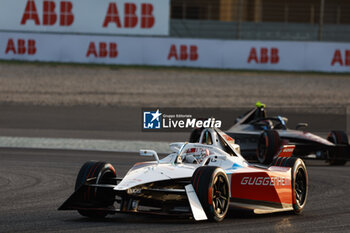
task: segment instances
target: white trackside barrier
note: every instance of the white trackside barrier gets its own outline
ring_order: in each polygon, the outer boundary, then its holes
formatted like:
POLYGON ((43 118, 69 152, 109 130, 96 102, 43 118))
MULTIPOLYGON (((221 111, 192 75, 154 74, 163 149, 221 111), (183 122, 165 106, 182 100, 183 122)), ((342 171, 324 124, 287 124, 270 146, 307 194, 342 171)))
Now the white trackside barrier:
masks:
POLYGON ((156 37, 97 36, 83 35, 36 33, 20 33, 0 32, 0 59, 9 60, 13 59, 20 60, 54 62, 99 63, 111 64, 136 65, 176 66, 229 69, 272 70, 299 71, 344 72, 350 72, 350 43, 312 42, 250 41, 240 41, 172 38, 156 37))

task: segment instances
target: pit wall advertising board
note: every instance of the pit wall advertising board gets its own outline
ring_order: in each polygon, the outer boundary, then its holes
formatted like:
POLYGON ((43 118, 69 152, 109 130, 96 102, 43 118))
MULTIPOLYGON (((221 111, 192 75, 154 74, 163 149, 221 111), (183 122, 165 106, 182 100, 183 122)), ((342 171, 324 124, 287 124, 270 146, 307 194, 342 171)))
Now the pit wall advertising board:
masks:
POLYGON ((68 33, 130 35, 169 35, 169 24, 170 0, 91 0, 0 0, 0 30, 5 31, 53 32, 58 33, 68 33))
POLYGON ((37 33, 15 33, 1 32, 0 37, 0 59, 53 62, 96 63, 130 65, 174 66, 228 69, 271 70, 298 71, 345 72, 350 72, 350 43, 345 43, 269 41, 236 41, 170 38, 152 37, 108 36, 97 36, 37 33))

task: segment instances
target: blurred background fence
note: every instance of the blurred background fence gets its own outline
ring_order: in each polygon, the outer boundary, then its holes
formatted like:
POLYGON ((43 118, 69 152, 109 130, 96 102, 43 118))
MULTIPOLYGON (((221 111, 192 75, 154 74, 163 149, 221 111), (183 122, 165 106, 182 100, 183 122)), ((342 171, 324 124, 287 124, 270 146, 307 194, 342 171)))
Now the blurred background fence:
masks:
POLYGON ((171 0, 171 10, 170 33, 171 37, 211 38, 220 39, 268 40, 284 40, 307 41, 333 41, 346 42, 350 41, 350 0, 189 0, 171 0))

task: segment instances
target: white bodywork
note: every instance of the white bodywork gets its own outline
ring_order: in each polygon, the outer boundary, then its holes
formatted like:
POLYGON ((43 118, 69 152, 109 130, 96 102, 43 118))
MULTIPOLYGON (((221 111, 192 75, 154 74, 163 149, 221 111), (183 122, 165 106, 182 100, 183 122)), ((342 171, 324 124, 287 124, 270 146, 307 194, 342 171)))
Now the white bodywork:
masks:
MULTIPOLYGON (((206 165, 222 167, 227 174, 231 173, 237 168, 247 167, 249 165, 244 158, 239 154, 240 150, 239 145, 233 143, 235 142, 230 137, 229 140, 225 139, 226 150, 230 150, 231 154, 224 151, 224 145, 220 143, 219 138, 214 138, 209 145, 201 143, 174 143, 170 144, 170 149, 174 152, 160 161, 156 151, 140 149, 140 156, 153 156, 156 161, 150 162, 137 163, 132 167, 124 178, 114 189, 118 191, 126 191, 129 193, 139 192, 140 191, 138 186, 154 182, 179 179, 184 178, 190 178, 198 167, 206 165)), ((201 205, 193 186, 190 184, 185 186, 186 195, 187 195, 193 216, 195 220, 207 220, 206 214, 201 205)))
MULTIPOLYGON (((192 175, 198 166, 208 165, 221 167, 228 172, 236 166, 241 167, 245 167, 249 165, 242 156, 231 156, 222 150, 212 145, 206 145, 198 143, 183 143, 183 145, 177 153, 173 153, 158 162, 147 162, 135 164, 129 171, 124 178, 114 189, 117 190, 126 190, 142 184, 172 179, 176 179, 192 177, 192 175), (181 160, 190 154, 185 154, 186 151, 193 148, 200 150, 209 150, 210 154, 197 164, 189 163, 181 160)), ((145 154, 145 150, 140 150, 140 154, 145 154)))
POLYGON ((196 221, 203 220, 207 220, 207 217, 204 210, 203 209, 195 191, 192 185, 190 184, 186 186, 185 187, 186 191, 188 199, 189 199, 190 206, 194 217, 196 221))

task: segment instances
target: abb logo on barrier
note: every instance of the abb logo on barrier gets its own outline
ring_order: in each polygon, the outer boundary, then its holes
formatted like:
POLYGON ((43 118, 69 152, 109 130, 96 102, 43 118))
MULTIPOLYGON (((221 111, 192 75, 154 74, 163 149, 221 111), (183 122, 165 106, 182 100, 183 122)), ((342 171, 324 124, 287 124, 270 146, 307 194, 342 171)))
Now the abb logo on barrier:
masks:
POLYGON ((199 56, 198 55, 198 47, 195 45, 188 45, 190 46, 184 45, 180 45, 178 49, 176 46, 177 45, 172 44, 168 55, 168 60, 174 59, 177 60, 185 61, 188 60, 193 61, 197 61, 199 56))
POLYGON ((117 47, 117 43, 111 42, 107 44, 106 42, 99 42, 97 47, 95 44, 95 42, 90 42, 88 50, 86 54, 86 57, 88 57, 92 56, 96 58, 108 58, 106 57, 112 58, 116 58, 118 55, 117 47))
MULTIPOLYGON (((57 5, 54 1, 47 0, 43 1, 42 23, 40 23, 39 15, 37 9, 36 5, 34 0, 28 0, 20 24, 25 25, 29 20, 34 22, 36 26, 39 25, 52 26, 56 24, 58 18, 58 14, 56 12, 57 5)), ((74 16, 72 12, 73 4, 69 1, 61 1, 59 9, 59 26, 69 26, 73 24, 74 20, 74 16)))
POLYGON ((138 6, 137 4, 133 3, 125 3, 123 7, 124 7, 124 21, 122 25, 121 19, 118 8, 117 3, 109 3, 108 9, 103 23, 103 27, 107 27, 111 24, 114 24, 118 28, 134 28, 139 25, 140 28, 144 29, 148 29, 153 27, 155 23, 155 18, 153 14, 153 10, 154 8, 152 4, 147 3, 143 3, 138 6), (142 15, 137 15, 137 11, 138 7, 141 9, 140 14, 142 15))
MULTIPOLYGON (((143 3, 138 5, 134 3, 126 3, 122 6, 124 14, 123 23, 119 13, 117 3, 110 2, 108 6, 107 12, 104 18, 102 26, 107 28, 110 24, 114 24, 118 28, 134 28, 138 26, 144 29, 148 29, 153 27, 155 23, 155 18, 153 14, 154 6, 148 3, 143 3), (140 16, 137 12, 138 8, 140 9, 140 16)), ((21 21, 20 25, 25 25, 29 20, 34 22, 36 26, 39 25, 52 26, 56 24, 59 17, 59 26, 70 26, 74 23, 73 5, 71 1, 60 1, 59 8, 56 4, 54 0, 43 0, 43 6, 42 19, 40 22, 39 14, 34 0, 28 0, 21 21)))
POLYGON ((342 53, 340 49, 336 49, 338 50, 335 50, 331 64, 333 67, 335 64, 339 64, 341 66, 350 66, 350 50, 345 50, 343 54, 345 55, 343 57, 342 53))
POLYGON ((266 48, 264 47, 260 48, 260 57, 259 55, 256 48, 252 47, 254 48, 251 48, 247 62, 250 63, 253 61, 258 64, 268 64, 266 63, 274 64, 278 64, 280 59, 279 56, 279 52, 278 48, 266 48))
POLYGON ((14 54, 23 55, 25 54, 32 55, 36 54, 37 49, 36 48, 36 41, 32 39, 24 40, 26 39, 19 39, 14 41, 14 39, 10 38, 7 43, 5 54, 13 53, 14 54), (17 43, 14 42, 16 41, 17 43))

